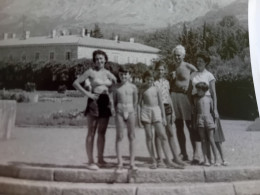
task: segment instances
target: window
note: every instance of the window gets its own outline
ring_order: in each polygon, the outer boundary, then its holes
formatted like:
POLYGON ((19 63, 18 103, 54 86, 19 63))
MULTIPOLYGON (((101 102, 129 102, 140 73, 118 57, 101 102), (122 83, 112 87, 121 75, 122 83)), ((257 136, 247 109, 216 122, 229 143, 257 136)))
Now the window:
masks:
POLYGON ((40 53, 38 52, 36 53, 35 54, 35 60, 39 60, 40 57, 40 53))
POLYGON ((50 52, 50 60, 54 60, 54 52, 50 52))
POLYGON ((114 56, 114 62, 118 63, 118 56, 114 56))
POLYGON ((23 54, 22 57, 22 61, 26 61, 26 57, 27 58, 25 54, 23 54))
POLYGON ((71 52, 66 52, 66 60, 71 60, 71 52))

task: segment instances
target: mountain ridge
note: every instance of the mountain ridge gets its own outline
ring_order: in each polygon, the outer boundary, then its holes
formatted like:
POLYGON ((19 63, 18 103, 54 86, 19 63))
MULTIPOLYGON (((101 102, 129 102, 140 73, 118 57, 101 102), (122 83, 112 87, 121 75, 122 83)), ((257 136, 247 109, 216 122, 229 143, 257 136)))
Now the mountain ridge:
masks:
MULTIPOLYGON (((181 21, 191 21, 196 18, 204 15, 209 11, 219 8, 221 8, 235 1, 236 0, 151 0, 130 0, 128 1, 122 0, 54 0, 50 1, 32 0, 2 0, 0 4, 0 33, 6 32, 15 32, 17 33, 27 29, 31 31, 33 35, 42 35, 48 33, 54 28, 58 30, 66 28, 76 31, 83 27, 90 28, 96 23, 102 24, 105 26, 118 26, 117 29, 124 28, 120 31, 135 31, 143 32, 152 31, 156 29, 165 27, 168 25, 173 25, 181 21)), ((112 29, 108 31, 111 33, 112 29)))

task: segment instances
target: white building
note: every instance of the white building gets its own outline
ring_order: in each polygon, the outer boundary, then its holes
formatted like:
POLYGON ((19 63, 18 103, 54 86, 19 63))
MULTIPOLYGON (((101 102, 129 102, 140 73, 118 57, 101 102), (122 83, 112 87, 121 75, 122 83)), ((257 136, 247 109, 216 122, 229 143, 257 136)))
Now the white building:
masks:
POLYGON ((159 49, 142 44, 134 42, 134 38, 130 38, 129 42, 119 41, 117 36, 112 40, 102 39, 90 37, 89 35, 85 36, 85 32, 83 28, 81 35, 62 35, 58 35, 54 29, 50 36, 30 37, 30 32, 26 31, 23 38, 18 40, 14 33, 10 39, 7 33, 4 34, 4 39, 0 41, 0 61, 48 61, 55 60, 59 61, 66 60, 71 60, 83 58, 87 58, 92 59, 92 55, 93 51, 99 49, 104 51, 108 54, 109 61, 121 64, 132 63, 138 63, 138 62, 150 65, 158 56, 159 49))

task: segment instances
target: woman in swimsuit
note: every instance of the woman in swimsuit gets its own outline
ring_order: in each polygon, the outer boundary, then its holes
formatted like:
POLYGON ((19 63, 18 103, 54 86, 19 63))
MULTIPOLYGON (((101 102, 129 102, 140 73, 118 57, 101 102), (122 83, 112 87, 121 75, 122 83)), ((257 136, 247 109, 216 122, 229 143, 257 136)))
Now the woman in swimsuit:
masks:
POLYGON ((107 54, 103 51, 99 50, 93 51, 93 57, 94 67, 89 69, 86 71, 74 81, 73 86, 78 90, 88 97, 88 101, 85 113, 85 115, 88 115, 88 133, 86 139, 86 150, 88 158, 88 168, 92 170, 97 170, 100 168, 94 163, 93 152, 93 148, 96 129, 98 132, 97 146, 98 152, 98 164, 102 166, 106 163, 103 158, 104 147, 105 143, 105 135, 110 115, 111 117, 111 109, 112 105, 109 96, 109 88, 112 84, 116 82, 116 77, 109 71, 104 68, 104 67, 108 60, 107 54), (92 91, 86 91, 80 84, 87 79, 89 79, 92 91))

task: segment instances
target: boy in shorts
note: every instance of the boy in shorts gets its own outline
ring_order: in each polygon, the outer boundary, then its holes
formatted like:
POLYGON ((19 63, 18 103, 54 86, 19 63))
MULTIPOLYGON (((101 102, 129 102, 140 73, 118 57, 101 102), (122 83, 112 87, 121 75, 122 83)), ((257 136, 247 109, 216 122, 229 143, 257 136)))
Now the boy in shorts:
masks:
POLYGON ((113 93, 115 110, 116 112, 116 149, 117 157, 118 161, 117 170, 123 170, 123 162, 121 152, 121 145, 123 138, 123 131, 126 125, 127 127, 129 143, 130 155, 130 170, 137 170, 137 167, 135 165, 134 141, 135 137, 135 116, 136 118, 135 112, 137 105, 138 98, 138 94, 137 89, 135 85, 129 82, 131 76, 129 70, 122 66, 119 70, 119 74, 120 82, 113 93))
POLYGON ((212 149, 214 157, 214 165, 217 166, 217 152, 216 154, 217 149, 215 144, 214 135, 214 131, 216 127, 214 120, 211 113, 213 113, 213 102, 211 96, 209 96, 205 95, 209 88, 209 86, 204 82, 198 82, 195 87, 197 88, 197 96, 195 100, 195 106, 197 118, 197 125, 199 132, 199 133, 201 140, 203 156, 204 160, 203 165, 206 166, 210 166, 209 160, 207 157, 208 151, 210 151, 210 147, 211 145, 212 149), (209 140, 210 144, 206 144, 206 140, 209 140))
POLYGON ((154 147, 153 135, 152 130, 152 126, 153 126, 158 137, 166 159, 166 166, 169 168, 178 168, 182 170, 183 166, 178 166, 172 163, 169 157, 168 152, 168 145, 166 133, 163 125, 166 125, 166 118, 163 105, 161 96, 158 88, 153 85, 154 79, 152 72, 148 71, 144 73, 143 78, 145 82, 143 87, 140 92, 139 101, 138 117, 139 127, 142 123, 144 127, 146 135, 146 142, 149 154, 152 159, 152 165, 149 167, 152 169, 157 169, 157 164, 155 156, 154 147))

